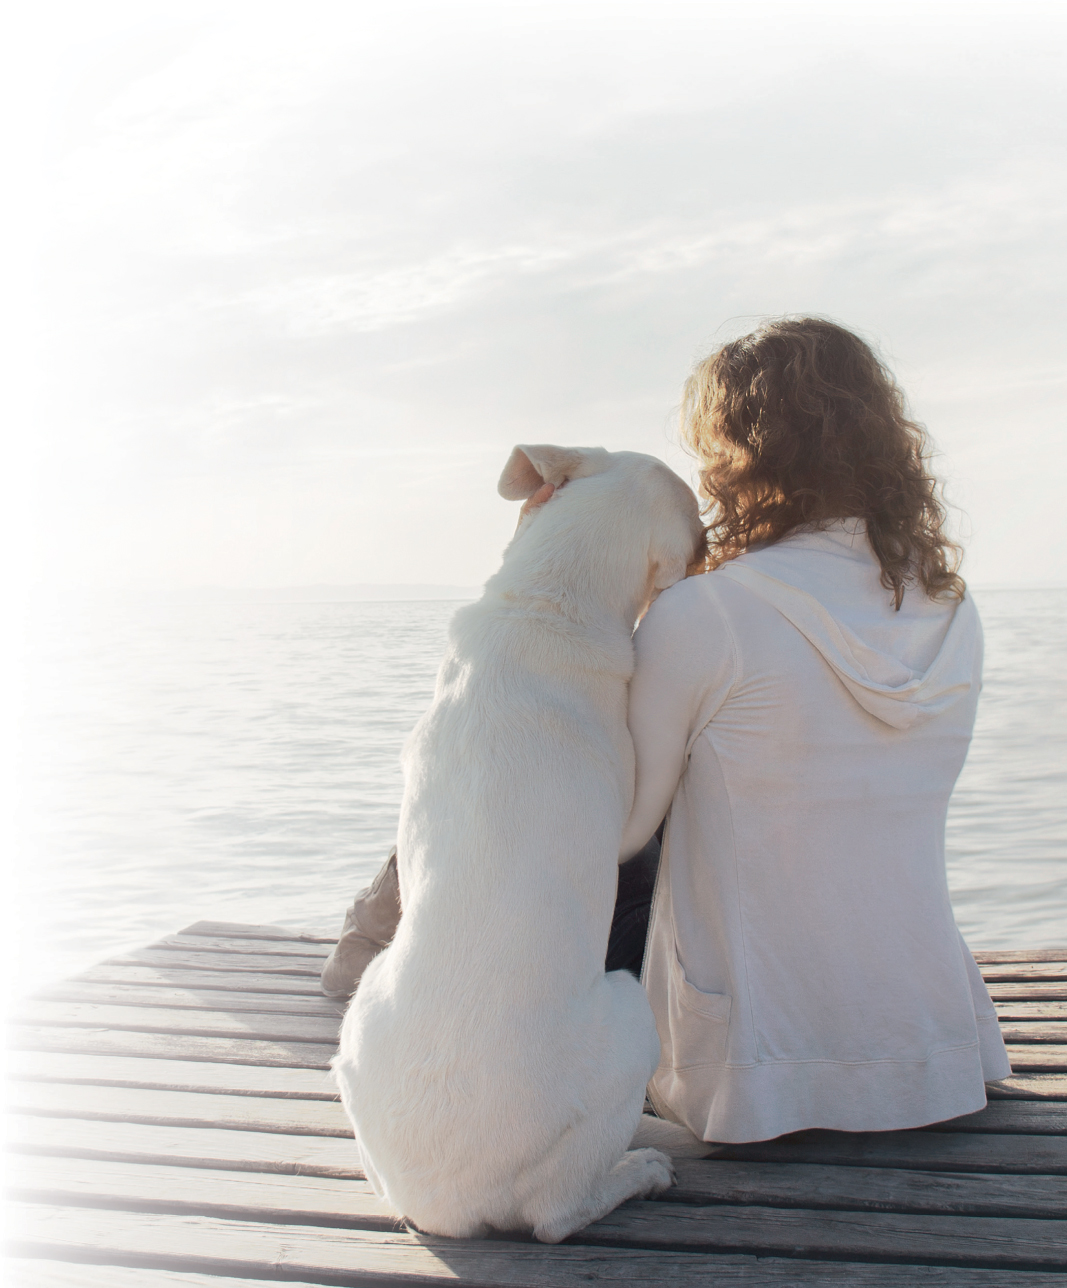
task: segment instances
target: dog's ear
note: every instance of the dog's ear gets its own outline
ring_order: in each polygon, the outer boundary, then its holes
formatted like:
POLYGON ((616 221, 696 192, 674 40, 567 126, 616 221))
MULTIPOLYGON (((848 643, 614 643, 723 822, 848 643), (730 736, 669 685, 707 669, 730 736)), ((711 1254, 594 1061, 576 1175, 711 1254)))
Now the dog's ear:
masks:
POLYGON ((507 500, 526 500, 545 483, 550 483, 557 487, 567 481, 584 463, 584 453, 579 449, 547 445, 515 446, 504 468, 498 484, 498 493, 507 500))

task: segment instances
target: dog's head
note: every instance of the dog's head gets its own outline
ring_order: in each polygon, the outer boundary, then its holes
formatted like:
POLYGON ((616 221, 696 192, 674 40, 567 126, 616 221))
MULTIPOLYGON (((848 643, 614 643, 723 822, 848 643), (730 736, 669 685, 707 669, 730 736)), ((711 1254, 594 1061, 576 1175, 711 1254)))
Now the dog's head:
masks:
POLYGON ((509 500, 526 500, 547 482, 558 490, 543 508, 545 521, 553 513, 562 528, 565 513, 582 526, 584 548, 601 556, 595 560, 606 572, 610 564, 616 575, 625 571, 629 581, 645 577, 643 588, 634 586, 634 594, 644 593, 644 603, 683 577, 702 545, 703 530, 696 498, 685 482, 659 459, 635 452, 609 452, 602 448, 577 448, 548 445, 515 447, 497 484, 500 494, 509 500))

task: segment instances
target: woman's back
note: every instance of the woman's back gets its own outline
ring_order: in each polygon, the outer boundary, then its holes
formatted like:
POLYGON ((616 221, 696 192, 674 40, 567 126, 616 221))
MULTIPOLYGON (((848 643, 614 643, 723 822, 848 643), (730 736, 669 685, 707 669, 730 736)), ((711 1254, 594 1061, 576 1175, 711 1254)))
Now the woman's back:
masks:
POLYGON ((976 1110, 985 1103, 983 1082, 1009 1072, 992 1007, 954 924, 944 869, 944 824, 949 796, 966 754, 980 685, 981 632, 971 600, 934 600, 913 589, 896 612, 860 520, 836 520, 815 531, 798 531, 677 585, 656 601, 637 634, 638 665, 631 694, 631 726, 641 761, 671 769, 671 748, 686 748, 670 815, 646 955, 645 982, 659 1026, 663 1055, 650 1092, 659 1110, 710 1140, 754 1140, 808 1127, 872 1130, 911 1127, 976 1110))

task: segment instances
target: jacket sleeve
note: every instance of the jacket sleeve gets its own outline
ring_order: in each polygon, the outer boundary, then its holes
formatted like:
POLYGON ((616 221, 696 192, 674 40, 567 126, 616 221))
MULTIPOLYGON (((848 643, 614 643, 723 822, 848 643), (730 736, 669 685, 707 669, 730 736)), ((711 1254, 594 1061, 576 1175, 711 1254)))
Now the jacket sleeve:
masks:
POLYGON ((635 795, 631 813, 623 833, 620 861, 630 857, 646 844, 667 812, 687 764, 692 742, 712 719, 730 692, 737 673, 736 647, 726 618, 718 604, 711 573, 687 579, 663 593, 649 610, 635 634, 635 668, 629 691, 628 723, 635 750, 635 795))

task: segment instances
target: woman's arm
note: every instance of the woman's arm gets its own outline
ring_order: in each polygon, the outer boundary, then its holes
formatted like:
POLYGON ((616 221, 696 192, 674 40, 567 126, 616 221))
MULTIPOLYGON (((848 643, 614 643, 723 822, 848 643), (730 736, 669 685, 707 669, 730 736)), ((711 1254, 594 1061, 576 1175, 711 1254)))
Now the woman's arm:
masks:
POLYGON ((634 637, 635 667, 629 690, 628 724, 635 750, 635 794, 631 813, 623 832, 620 862, 641 850, 665 816, 687 764, 691 743, 721 706, 733 682, 736 669, 733 641, 727 624, 715 601, 708 574, 687 579, 660 595, 642 621, 634 637))

